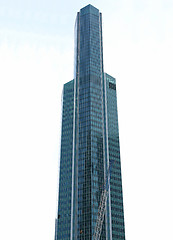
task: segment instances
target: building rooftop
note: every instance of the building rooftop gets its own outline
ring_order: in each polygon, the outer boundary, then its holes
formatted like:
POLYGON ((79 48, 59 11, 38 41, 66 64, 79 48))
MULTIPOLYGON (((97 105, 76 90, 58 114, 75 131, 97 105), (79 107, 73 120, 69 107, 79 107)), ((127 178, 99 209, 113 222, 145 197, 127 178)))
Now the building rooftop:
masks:
POLYGON ((81 9, 80 10, 81 15, 84 15, 90 13, 95 15, 99 15, 99 10, 92 5, 90 4, 86 6, 81 9))

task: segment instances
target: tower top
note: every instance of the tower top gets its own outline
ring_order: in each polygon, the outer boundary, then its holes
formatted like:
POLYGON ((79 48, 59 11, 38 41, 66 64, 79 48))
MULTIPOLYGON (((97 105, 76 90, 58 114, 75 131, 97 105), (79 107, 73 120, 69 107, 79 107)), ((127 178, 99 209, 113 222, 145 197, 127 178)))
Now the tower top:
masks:
POLYGON ((92 5, 90 4, 86 6, 81 9, 80 10, 81 15, 84 15, 90 13, 95 15, 99 15, 99 10, 92 5))

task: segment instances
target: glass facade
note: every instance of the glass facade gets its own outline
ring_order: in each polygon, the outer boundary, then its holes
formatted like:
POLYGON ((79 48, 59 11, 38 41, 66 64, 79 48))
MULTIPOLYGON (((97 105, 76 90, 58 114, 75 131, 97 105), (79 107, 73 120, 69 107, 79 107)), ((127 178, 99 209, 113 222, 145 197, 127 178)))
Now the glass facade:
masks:
POLYGON ((55 239, 70 239, 71 225, 71 202, 72 184, 71 179, 72 181, 72 164, 73 142, 73 123, 74 101, 74 81, 70 81, 64 85, 63 94, 63 100, 62 121, 61 144, 61 150, 60 167, 59 190, 59 196, 58 213, 55 224, 55 239))
POLYGON ((55 240, 65 239, 78 240, 88 240, 93 239, 101 196, 109 165, 111 162, 110 173, 110 183, 105 215, 100 239, 104 240, 107 239, 125 239, 122 190, 118 124, 117 109, 116 86, 115 78, 103 72, 102 24, 102 16, 98 9, 89 4, 80 10, 77 16, 75 26, 75 41, 74 80, 64 85, 63 96, 62 130, 61 141, 60 175, 59 190, 58 212, 55 227, 55 240))
POLYGON ((120 151, 119 140, 118 117, 117 105, 116 86, 116 79, 107 74, 105 74, 106 83, 107 105, 108 132, 108 140, 109 162, 111 163, 110 174, 110 202, 109 202, 111 210, 111 215, 112 235, 112 239, 118 240, 121 239, 125 239, 124 219, 123 204, 122 186, 121 175, 120 151))

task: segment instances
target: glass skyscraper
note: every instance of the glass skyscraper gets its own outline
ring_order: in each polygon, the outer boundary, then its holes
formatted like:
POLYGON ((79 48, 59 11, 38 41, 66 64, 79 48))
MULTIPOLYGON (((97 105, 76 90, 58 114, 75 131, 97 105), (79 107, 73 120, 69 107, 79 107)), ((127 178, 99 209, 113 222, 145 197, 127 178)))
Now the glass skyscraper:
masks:
POLYGON ((104 73, 103 64, 102 23, 102 14, 93 5, 88 5, 80 10, 77 14, 75 26, 75 46, 74 69, 74 79, 64 85, 63 92, 62 126, 61 139, 60 173, 59 186, 58 212, 55 224, 55 240, 89 240, 93 239, 101 196, 105 186, 105 182, 108 174, 110 177, 110 183, 108 186, 108 193, 106 201, 106 206, 100 239, 105 240, 114 240, 125 239, 123 203, 121 172, 118 123, 116 85, 116 79, 108 74, 104 73))

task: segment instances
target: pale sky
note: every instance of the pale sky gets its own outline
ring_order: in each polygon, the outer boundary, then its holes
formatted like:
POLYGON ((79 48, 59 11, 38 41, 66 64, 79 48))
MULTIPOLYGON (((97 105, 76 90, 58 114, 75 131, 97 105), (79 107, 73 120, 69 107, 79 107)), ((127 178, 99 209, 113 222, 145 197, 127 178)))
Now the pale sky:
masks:
POLYGON ((61 124, 61 97, 62 87, 64 83, 73 79, 74 29, 74 24, 77 11, 90 3, 99 9, 103 15, 104 71, 117 78, 118 109, 124 201, 126 240, 173 240, 172 222, 173 214, 173 151, 172 141, 173 135, 173 63, 173 0, 93 0, 89 1, 32 0, 28 1, 16 0, 0 0, 0 148, 0 187, 1 191, 0 204, 0 239, 5 240, 15 239, 20 240, 54 240, 54 224, 58 183, 60 130, 61 124))

